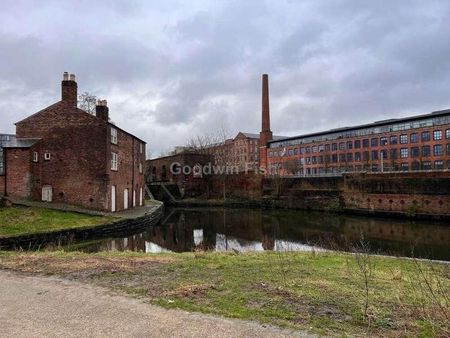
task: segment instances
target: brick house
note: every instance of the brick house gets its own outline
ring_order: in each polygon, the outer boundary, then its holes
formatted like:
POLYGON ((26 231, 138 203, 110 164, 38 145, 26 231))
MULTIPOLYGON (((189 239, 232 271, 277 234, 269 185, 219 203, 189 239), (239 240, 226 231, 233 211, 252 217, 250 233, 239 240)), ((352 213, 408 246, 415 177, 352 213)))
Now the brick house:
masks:
POLYGON ((145 142, 109 122, 109 110, 105 101, 98 100, 95 116, 77 108, 77 85, 74 75, 64 73, 62 84, 62 100, 16 123, 16 139, 4 145, 4 184, 2 194, 12 198, 64 203, 92 209, 108 211, 117 211, 144 204, 144 187, 145 142))

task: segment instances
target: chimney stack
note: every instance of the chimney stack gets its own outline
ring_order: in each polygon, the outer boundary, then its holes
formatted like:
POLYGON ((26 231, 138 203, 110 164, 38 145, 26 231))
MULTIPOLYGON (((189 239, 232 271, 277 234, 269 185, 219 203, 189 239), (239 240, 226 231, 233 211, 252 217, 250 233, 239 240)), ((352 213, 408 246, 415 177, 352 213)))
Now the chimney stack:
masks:
POLYGON ((107 122, 108 122, 109 118, 109 109, 107 106, 107 100, 99 100, 101 99, 97 100, 96 109, 96 116, 101 119, 107 122))
POLYGON ((260 135, 259 142, 260 149, 259 154, 260 169, 267 171, 268 167, 267 158, 267 143, 273 139, 273 135, 270 129, 270 118, 269 97, 268 75, 263 73, 262 77, 262 122, 260 135))
POLYGON ((61 84, 62 88, 62 101, 67 103, 76 108, 77 106, 77 84, 75 81, 75 75, 73 74, 69 74, 68 72, 64 72, 63 75, 63 79, 61 84))

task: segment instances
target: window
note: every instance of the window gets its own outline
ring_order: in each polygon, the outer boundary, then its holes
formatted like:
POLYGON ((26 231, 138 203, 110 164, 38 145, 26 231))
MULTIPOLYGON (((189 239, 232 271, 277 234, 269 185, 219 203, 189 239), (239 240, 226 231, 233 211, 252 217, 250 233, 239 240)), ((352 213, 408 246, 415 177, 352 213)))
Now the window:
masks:
POLYGON ((353 147, 353 142, 351 141, 347 141, 347 149, 352 149, 353 147))
POLYGON ((387 137, 381 137, 380 140, 380 144, 381 146, 385 146, 388 144, 388 140, 387 137))
POLYGON ((345 154, 339 154, 339 162, 345 162, 346 160, 345 154))
POLYGON ((368 148, 369 146, 369 139, 363 139, 363 146, 364 148, 368 148))
POLYGON ((317 153, 318 149, 318 147, 316 146, 312 146, 312 153, 317 153))
POLYGON ((434 156, 442 156, 443 154, 443 148, 441 144, 437 144, 433 146, 433 152, 434 156))
POLYGON ((425 161, 423 162, 422 163, 422 170, 431 170, 431 161, 425 161))
POLYGON ((333 143, 332 146, 332 151, 337 151, 337 143, 333 143))
POLYGON ((310 157, 306 157, 306 164, 310 164, 311 162, 311 161, 310 157))
POLYGON ((302 147, 300 149, 300 154, 304 154, 305 153, 305 149, 306 148, 302 147))
POLYGON ((408 135, 404 134, 402 135, 400 135, 400 144, 407 144, 408 142, 408 135))
POLYGON ((398 139, 396 135, 392 136, 390 136, 390 141, 391 145, 399 144, 398 143, 398 139))
POLYGON ((363 154, 363 161, 368 161, 369 159, 369 153, 368 151, 364 151, 363 154))
POLYGON ((273 156, 273 152, 271 151, 268 152, 268 157, 272 157, 273 156))
POLYGON ((346 143, 343 142, 339 143, 339 150, 345 150, 345 144, 346 143))
POLYGON ((401 163, 400 168, 401 171, 407 171, 409 170, 409 166, 408 163, 401 163))
POLYGON ((289 149, 288 151, 288 155, 290 156, 294 155, 294 153, 293 149, 289 149))
POLYGON ((361 154, 360 152, 356 152, 354 156, 355 160, 355 161, 360 162, 361 160, 361 154))
POLYGON ((408 158, 408 148, 401 148, 400 151, 400 157, 403 158, 408 158))
POLYGON ((328 152, 329 152, 331 147, 330 144, 326 144, 325 147, 325 151, 328 152))
POLYGON ((422 146, 422 155, 423 157, 427 157, 430 156, 431 153, 430 146, 422 146))
POLYGON ((434 162, 434 169, 439 170, 444 169, 444 165, 442 160, 438 160, 434 162))
POLYGON ((377 160, 378 158, 378 151, 375 150, 371 152, 371 159, 373 160, 377 160))
POLYGON ((441 140, 442 138, 442 131, 440 130, 437 130, 433 131, 433 139, 436 140, 441 140))
POLYGON ((33 155, 33 162, 38 162, 39 158, 39 156, 38 152, 34 152, 33 155))
POLYGON ((324 150, 324 145, 319 145, 318 147, 318 151, 321 152, 325 151, 324 150))
POLYGON ((336 163, 337 161, 337 154, 333 154, 332 157, 332 163, 336 163))
POLYGON ((420 170, 420 162, 416 161, 413 161, 411 165, 411 169, 414 171, 420 170))
POLYGON ((312 164, 316 164, 317 162, 317 157, 316 156, 312 156, 311 160, 312 164))
POLYGON ((44 160, 48 161, 49 160, 51 159, 51 154, 47 152, 45 153, 44 154, 44 160))
POLYGON ((347 153, 347 160, 348 162, 352 162, 353 160, 353 153, 347 153))
POLYGON ((419 139, 418 135, 417 133, 414 133, 410 134, 410 142, 413 143, 417 143, 419 139))
POLYGON ((305 148, 306 154, 308 154, 310 153, 310 146, 308 146, 305 148))
POLYGON ((422 142, 425 142, 430 141, 430 133, 429 131, 426 131, 422 132, 421 136, 422 142))
POLYGON ((116 129, 112 127, 111 128, 111 143, 116 144, 117 144, 117 129, 116 129))
POLYGON ((380 153, 382 159, 388 159, 388 151, 384 149, 385 150, 381 150, 380 153))
POLYGON ((371 141, 371 146, 373 147, 377 147, 378 145, 378 138, 372 138, 371 141))
POLYGON ((139 163, 139 173, 142 174, 143 172, 143 168, 142 163, 139 163))
POLYGON ((111 154, 111 170, 117 171, 118 169, 118 154, 113 152, 111 154))
POLYGON ((450 155, 450 144, 449 142, 446 146, 446 151, 447 155, 450 155))
POLYGON ((414 157, 419 157, 420 154, 419 147, 411 147, 410 151, 411 155, 411 157, 416 158, 414 157))
POLYGON ((450 129, 447 129, 445 133, 446 137, 446 139, 450 139, 450 129))
POLYGON ((325 155, 325 163, 330 163, 331 159, 330 155, 325 155))
POLYGON ((140 152, 142 155, 143 151, 143 145, 141 142, 139 145, 140 152))
POLYGON ((354 144, 354 148, 357 149, 361 148, 361 140, 355 140, 354 144))

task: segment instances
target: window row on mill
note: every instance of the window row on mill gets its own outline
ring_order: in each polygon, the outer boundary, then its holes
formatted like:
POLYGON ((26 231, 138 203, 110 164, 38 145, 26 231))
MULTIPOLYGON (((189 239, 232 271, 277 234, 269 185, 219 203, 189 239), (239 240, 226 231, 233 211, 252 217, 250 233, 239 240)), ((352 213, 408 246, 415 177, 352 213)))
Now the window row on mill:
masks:
MULTIPOLYGON (((309 146, 292 148, 288 149, 269 151, 268 153, 268 157, 291 156, 322 152, 335 152, 339 151, 357 149, 392 145, 425 142, 432 141, 430 140, 438 141, 443 139, 444 135, 442 130, 434 130, 432 136, 430 131, 421 132, 421 134, 417 133, 394 135, 384 137, 358 140, 335 143, 331 143, 309 146)), ((445 138, 450 140, 450 129, 445 130, 445 138)))

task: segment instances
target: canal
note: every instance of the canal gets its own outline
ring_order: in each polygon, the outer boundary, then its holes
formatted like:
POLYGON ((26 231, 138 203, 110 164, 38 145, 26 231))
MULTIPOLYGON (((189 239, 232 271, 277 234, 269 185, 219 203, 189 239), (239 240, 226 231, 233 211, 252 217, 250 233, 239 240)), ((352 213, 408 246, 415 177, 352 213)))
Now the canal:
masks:
POLYGON ((88 252, 115 250, 128 250, 152 253, 168 252, 215 251, 236 251, 241 252, 270 250, 277 251, 307 251, 334 250, 353 251, 361 248, 361 241, 373 254, 427 258, 450 261, 450 227, 445 223, 380 218, 301 211, 209 208, 177 209, 167 208, 163 219, 158 225, 150 227, 143 232, 119 235, 115 238, 104 239, 73 243, 65 247, 66 250, 78 250, 88 252))

